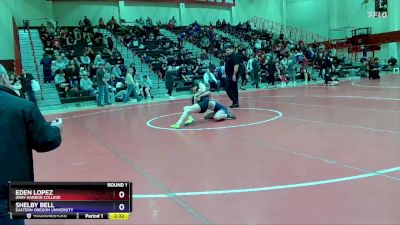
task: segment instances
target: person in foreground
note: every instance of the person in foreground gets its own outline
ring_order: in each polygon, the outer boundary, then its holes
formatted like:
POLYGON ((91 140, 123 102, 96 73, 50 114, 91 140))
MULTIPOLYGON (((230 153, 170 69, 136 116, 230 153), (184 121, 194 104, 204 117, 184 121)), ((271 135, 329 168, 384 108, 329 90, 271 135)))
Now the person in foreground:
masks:
POLYGON ((8 211, 8 181, 34 181, 32 150, 33 148, 38 152, 47 152, 56 149, 61 143, 62 122, 60 118, 50 123, 45 120, 35 103, 33 103, 18 96, 11 87, 7 73, 0 63, 0 158, 0 225, 17 225, 24 224, 24 220, 11 220, 8 211))
POLYGON ((171 128, 180 129, 183 123, 188 126, 194 123, 194 119, 191 115, 191 113, 204 113, 210 110, 210 112, 203 118, 208 119, 214 119, 215 121, 219 121, 227 119, 236 119, 236 116, 231 113, 227 108, 227 107, 219 103, 215 100, 211 99, 210 91, 206 91, 206 87, 201 81, 195 81, 193 85, 192 90, 195 94, 192 98, 192 106, 186 106, 183 108, 183 112, 179 120, 175 124, 171 125, 171 128), (187 117, 188 119, 184 122, 187 117))

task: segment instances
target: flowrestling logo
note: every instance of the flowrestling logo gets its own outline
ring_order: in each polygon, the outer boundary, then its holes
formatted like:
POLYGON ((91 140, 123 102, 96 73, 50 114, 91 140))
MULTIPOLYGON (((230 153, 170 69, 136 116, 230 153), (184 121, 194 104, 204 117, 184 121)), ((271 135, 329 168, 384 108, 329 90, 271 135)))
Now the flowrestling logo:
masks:
POLYGON ((368 13, 368 17, 371 18, 387 18, 388 16, 388 0, 375 0, 375 11, 373 12, 369 11, 368 13))

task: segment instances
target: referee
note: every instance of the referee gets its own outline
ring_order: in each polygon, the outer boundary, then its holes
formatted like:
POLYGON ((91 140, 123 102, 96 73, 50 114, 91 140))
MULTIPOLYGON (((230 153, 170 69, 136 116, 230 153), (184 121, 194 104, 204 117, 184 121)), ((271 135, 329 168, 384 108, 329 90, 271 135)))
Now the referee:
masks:
POLYGON ((226 92, 233 104, 229 107, 232 108, 238 108, 239 106, 238 85, 237 81, 238 79, 237 75, 239 68, 240 60, 238 56, 235 52, 234 48, 232 44, 226 44, 224 47, 227 56, 226 61, 225 69, 226 75, 226 92))

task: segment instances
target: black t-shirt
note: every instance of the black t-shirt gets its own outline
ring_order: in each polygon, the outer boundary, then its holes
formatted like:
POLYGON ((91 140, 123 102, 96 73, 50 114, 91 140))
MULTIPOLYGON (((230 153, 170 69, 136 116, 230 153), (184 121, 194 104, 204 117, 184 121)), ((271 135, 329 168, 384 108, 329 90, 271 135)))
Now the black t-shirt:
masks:
POLYGON ((228 77, 232 77, 234 72, 234 67, 235 65, 239 65, 240 61, 240 60, 237 54, 235 53, 231 53, 233 54, 229 56, 227 61, 226 62, 225 70, 226 74, 228 77))

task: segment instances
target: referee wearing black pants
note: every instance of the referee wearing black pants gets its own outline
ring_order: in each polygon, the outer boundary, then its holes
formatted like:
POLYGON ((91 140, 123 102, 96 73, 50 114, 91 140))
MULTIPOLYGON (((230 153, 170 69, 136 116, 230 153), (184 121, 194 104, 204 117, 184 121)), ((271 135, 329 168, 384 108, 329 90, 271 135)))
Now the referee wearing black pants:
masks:
POLYGON ((226 54, 227 57, 225 66, 226 78, 226 92, 229 97, 232 101, 232 106, 231 104, 230 108, 238 108, 239 106, 238 85, 237 81, 238 79, 237 75, 239 67, 240 60, 238 56, 234 51, 234 47, 230 44, 226 44, 224 47, 226 54))

